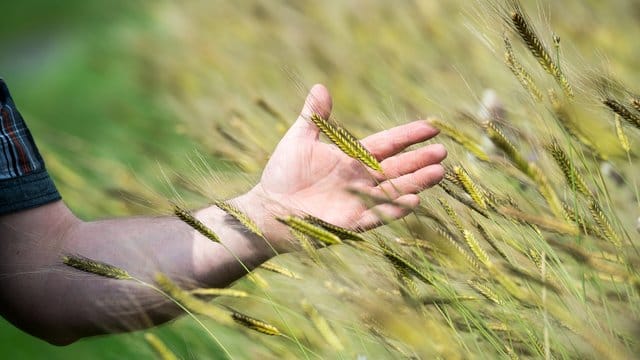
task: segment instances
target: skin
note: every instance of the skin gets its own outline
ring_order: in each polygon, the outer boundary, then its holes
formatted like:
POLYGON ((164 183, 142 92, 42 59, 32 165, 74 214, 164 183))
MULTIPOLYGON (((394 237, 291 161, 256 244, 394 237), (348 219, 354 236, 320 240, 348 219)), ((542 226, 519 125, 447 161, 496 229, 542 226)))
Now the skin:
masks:
POLYGON ((0 217, 0 313, 19 328, 52 344, 65 345, 87 336, 146 328, 169 320, 182 313, 176 306, 156 292, 135 282, 107 279, 75 270, 63 265, 60 259, 67 254, 79 255, 124 268, 136 278, 150 283, 157 272, 165 273, 184 287, 225 287, 246 274, 246 269, 235 259, 235 254, 250 270, 280 253, 294 250, 289 232, 275 217, 293 214, 309 214, 339 226, 360 231, 371 229, 386 221, 406 216, 419 202, 418 193, 440 181, 445 173, 440 163, 447 155, 441 144, 428 145, 403 153, 405 148, 432 138, 439 132, 421 120, 368 136, 360 142, 381 162, 385 175, 370 170, 332 145, 319 141, 319 129, 308 120, 314 112, 328 118, 331 110, 331 98, 325 86, 315 85, 311 90, 299 117, 279 143, 263 172, 260 182, 252 190, 230 201, 257 223, 265 235, 265 240, 247 232, 227 214, 215 207, 209 207, 195 212, 195 216, 220 236, 222 244, 211 242, 175 217, 144 217, 83 222, 61 201, 0 217), (396 202, 367 206, 348 189, 353 189, 376 196, 390 198, 396 202))

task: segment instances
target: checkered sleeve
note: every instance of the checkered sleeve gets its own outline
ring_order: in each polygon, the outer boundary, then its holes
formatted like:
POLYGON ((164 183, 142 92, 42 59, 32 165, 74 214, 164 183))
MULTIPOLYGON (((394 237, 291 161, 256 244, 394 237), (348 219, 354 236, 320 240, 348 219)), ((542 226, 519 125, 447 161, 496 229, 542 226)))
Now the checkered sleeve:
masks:
POLYGON ((4 80, 0 79, 0 215, 36 207, 57 200, 61 198, 52 180, 46 171, 44 162, 37 148, 30 132, 15 105, 4 80))

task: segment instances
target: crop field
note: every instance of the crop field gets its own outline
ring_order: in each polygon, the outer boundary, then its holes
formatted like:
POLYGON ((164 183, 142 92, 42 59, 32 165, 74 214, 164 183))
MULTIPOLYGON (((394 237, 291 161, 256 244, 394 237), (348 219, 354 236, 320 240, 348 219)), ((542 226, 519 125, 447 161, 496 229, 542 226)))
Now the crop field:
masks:
MULTIPOLYGON (((637 358, 640 351, 640 152, 640 85, 638 31, 640 3, 620 0, 517 1, 513 0, 333 1, 203 1, 115 2, 110 6, 70 1, 70 11, 50 5, 39 10, 50 15, 55 30, 17 20, 32 10, 13 4, 12 29, 0 32, 11 51, 0 54, 0 67, 67 204, 84 219, 137 215, 172 215, 173 204, 197 208, 233 197, 255 185, 273 149, 295 119, 312 84, 324 83, 334 97, 331 119, 313 119, 323 126, 360 137, 421 118, 441 131, 431 142, 444 144, 448 151, 445 180, 421 194, 421 203, 406 218, 358 235, 308 218, 295 228, 302 250, 276 257, 226 289, 202 289, 200 293, 179 288, 160 274, 153 284, 191 313, 172 322, 144 331, 85 339, 61 349, 32 338, 3 322, 0 326, 0 356, 9 358, 318 359, 493 359, 497 358, 612 359, 637 358)), ((322 137, 375 169, 375 164, 351 137, 322 137)), ((86 259, 65 259, 76 268, 132 282, 125 269, 91 267, 86 259)), ((355 193, 365 202, 386 201, 355 193)), ((44 14, 33 22, 49 20, 44 14)))

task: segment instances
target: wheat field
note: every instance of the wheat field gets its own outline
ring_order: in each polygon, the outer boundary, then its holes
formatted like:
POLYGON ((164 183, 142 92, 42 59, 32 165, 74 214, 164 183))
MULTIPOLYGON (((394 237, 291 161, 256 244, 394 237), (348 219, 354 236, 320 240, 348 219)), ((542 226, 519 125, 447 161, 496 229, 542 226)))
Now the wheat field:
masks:
MULTIPOLYGON (((125 19, 108 35, 120 52, 99 59, 107 65, 112 56, 126 59, 127 70, 140 93, 153 99, 158 111, 171 119, 172 130, 191 140, 172 161, 181 163, 181 171, 133 171, 106 159, 99 165, 118 176, 108 185, 96 188, 95 198, 111 204, 107 211, 116 215, 147 213, 176 215, 203 233, 207 232, 182 209, 171 206, 176 201, 191 209, 226 200, 255 184, 273 148, 295 118, 309 87, 317 81, 326 84, 335 99, 331 124, 316 119, 329 135, 324 140, 375 168, 355 139, 415 119, 424 119, 442 131, 436 140, 448 148, 444 182, 422 193, 422 204, 404 219, 359 235, 313 219, 286 219, 285 223, 301 234, 304 251, 278 256, 227 289, 182 290, 161 274, 153 284, 192 315, 142 334, 128 335, 126 344, 144 355, 162 358, 418 359, 517 358, 618 359, 638 357, 640 332, 640 214, 638 142, 640 138, 640 76, 635 62, 640 54, 635 37, 640 7, 632 1, 418 1, 396 2, 372 0, 312 2, 163 2, 141 5, 145 18, 125 19), (330 135, 344 128, 355 138, 330 135)), ((46 159, 64 194, 88 181, 51 156, 46 159)), ((124 269, 110 269, 108 264, 92 264, 90 259, 66 258, 65 263, 78 269, 133 282, 124 269)), ((98 213, 79 196, 67 200, 92 215, 98 213)), ((260 231, 246 221, 247 231, 260 231)))

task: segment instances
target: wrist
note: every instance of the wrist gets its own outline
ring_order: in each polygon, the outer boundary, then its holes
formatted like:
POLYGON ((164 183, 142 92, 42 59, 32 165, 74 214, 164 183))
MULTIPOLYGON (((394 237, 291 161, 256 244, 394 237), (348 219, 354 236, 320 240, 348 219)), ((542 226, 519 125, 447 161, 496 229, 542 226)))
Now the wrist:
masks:
POLYGON ((262 233, 265 242, 266 241, 279 253, 287 252, 291 251, 291 245, 292 237, 287 227, 275 219, 278 217, 289 215, 292 211, 286 207, 277 199, 272 197, 262 189, 260 183, 248 192, 231 200, 230 203, 244 213, 255 223, 262 233))

